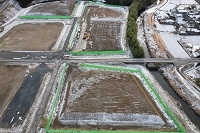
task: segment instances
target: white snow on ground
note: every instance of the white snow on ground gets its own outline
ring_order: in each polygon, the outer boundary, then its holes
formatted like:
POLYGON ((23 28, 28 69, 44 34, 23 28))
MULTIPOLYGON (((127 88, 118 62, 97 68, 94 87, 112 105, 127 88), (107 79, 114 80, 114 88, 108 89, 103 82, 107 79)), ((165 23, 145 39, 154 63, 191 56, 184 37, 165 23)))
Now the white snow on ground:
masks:
MULTIPOLYGON (((21 17, 22 16, 23 16, 27 14, 27 12, 28 12, 34 7, 32 6, 25 8, 20 12, 21 17)), ((18 14, 18 16, 19 16, 19 15, 18 14)))
POLYGON ((172 3, 168 3, 170 4, 167 4, 160 9, 163 10, 168 10, 172 9, 176 7, 176 5, 178 5, 178 3, 176 4, 172 3))
POLYGON ((176 31, 173 25, 166 25, 162 24, 162 25, 158 22, 154 23, 156 24, 156 28, 157 30, 163 32, 161 31, 166 32, 176 32, 176 31))
MULTIPOLYGON (((149 87, 147 83, 141 76, 142 75, 140 75, 136 73, 134 73, 135 76, 139 78, 143 85, 146 89, 150 95, 153 100, 156 104, 159 109, 160 110, 167 121, 167 123, 171 125, 171 126, 175 126, 172 120, 167 114, 165 110, 161 104, 158 100, 158 99, 155 95, 153 91, 149 87)), ((140 69, 147 78, 148 80, 149 76, 148 78, 149 75, 146 75, 146 74, 143 67, 139 65, 134 65, 135 68, 140 69)), ((150 83, 153 85, 151 82, 150 83)))
MULTIPOLYGON (((58 84, 59 84, 62 73, 62 71, 64 68, 64 64, 63 64, 58 68, 58 65, 56 69, 55 67, 55 70, 58 69, 57 71, 58 72, 54 72, 54 76, 56 77, 55 81, 55 85, 54 83, 52 87, 53 88, 51 93, 50 96, 50 97, 46 106, 44 115, 43 116, 43 117, 48 118, 49 118, 50 114, 51 116, 51 110, 52 112, 53 105, 56 95, 57 90, 58 88, 58 84)), ((56 115, 57 115, 55 112, 54 116, 56 115)), ((56 117, 53 117, 53 118, 54 119, 56 117)))
POLYGON ((191 35, 193 36, 189 35, 191 36, 189 36, 185 35, 181 37, 187 38, 185 39, 193 45, 196 46, 200 46, 200 35, 191 35))
POLYGON ((144 14, 144 32, 146 39, 146 40, 148 44, 149 52, 150 50, 152 54, 153 52, 153 56, 158 58, 162 57, 167 58, 167 55, 165 51, 160 51, 158 46, 156 42, 155 41, 152 36, 154 33, 155 32, 147 22, 147 20, 148 14, 144 14))
MULTIPOLYGON (((153 52, 155 57, 166 57, 166 55, 165 51, 161 51, 152 36, 157 30, 159 34, 160 34, 168 52, 175 58, 190 58, 190 57, 180 45, 177 41, 178 40, 180 40, 180 36, 179 35, 171 34, 173 33, 177 32, 176 31, 173 25, 169 25, 159 24, 159 22, 158 22, 155 14, 155 24, 156 28, 153 27, 147 23, 146 19, 150 14, 151 13, 156 13, 158 15, 161 10, 168 10, 172 9, 180 4, 185 3, 189 3, 189 4, 193 3, 197 3, 193 0, 187 0, 189 1, 183 0, 184 1, 176 0, 164 0, 162 4, 154 6, 154 7, 147 10, 144 15, 144 29, 145 29, 144 33, 146 37, 146 39, 148 43, 149 50, 150 50, 152 54, 153 52), (159 9, 159 13, 158 11, 159 9)), ((197 38, 193 37, 193 42, 195 42, 197 38)))
MULTIPOLYGON (((82 79, 78 80, 80 79, 77 79, 73 82, 71 84, 70 89, 71 87, 69 94, 68 101, 67 99, 67 104, 68 106, 72 106, 75 100, 79 98, 86 90, 95 84, 99 83, 99 82, 108 78, 108 77, 103 75, 103 76, 98 75, 94 75, 94 76, 87 78, 86 77, 82 79), (84 87, 83 85, 80 90, 79 85, 80 87, 82 83, 84 83, 84 87)), ((71 110, 67 110, 65 111, 69 111, 71 110)))
POLYGON ((159 1, 161 0, 157 0, 157 5, 153 7, 152 7, 145 11, 147 13, 151 13, 155 12, 155 11, 163 6, 167 1, 168 0, 164 0, 164 2, 163 3, 158 5, 158 1, 159 1))
POLYGON ((180 73, 177 72, 177 70, 175 70, 177 74, 181 80, 184 84, 184 86, 185 84, 188 90, 189 92, 190 90, 190 94, 191 93, 199 100, 199 104, 198 105, 200 109, 200 92, 198 91, 187 82, 180 74, 180 73))
POLYGON ((199 4, 194 0, 168 0, 167 4, 162 7, 161 9, 164 10, 168 10, 172 9, 177 6, 181 4, 199 4))
MULTIPOLYGON (((158 115, 138 114, 126 114, 114 113, 108 114, 103 112, 95 113, 75 113, 71 112, 67 107, 64 113, 59 117, 59 121, 64 124, 81 124, 79 125, 88 124, 97 125, 97 123, 101 125, 111 124, 114 125, 133 125, 152 126, 162 126, 166 124, 158 115)), ((71 85, 70 88, 72 88, 69 93, 70 95, 68 98, 67 102, 67 106, 71 106, 72 103, 73 105, 74 100, 81 96, 84 92, 84 91, 88 89, 95 84, 100 82, 102 80, 106 80, 107 78, 114 77, 119 78, 118 75, 112 74, 114 75, 105 76, 101 76, 101 74, 88 78, 84 78, 79 80, 76 79, 71 85), (78 86, 83 83, 85 83, 84 84, 81 89, 78 86)), ((173 126, 174 126, 173 122, 169 116, 166 113, 156 97, 147 84, 141 76, 137 74, 133 74, 136 75, 142 81, 145 87, 148 91, 152 97, 155 102, 156 100, 156 104, 162 113, 166 120, 168 125, 173 126)), ((60 115, 61 114, 60 112, 62 109, 64 101, 62 103, 58 105, 60 106, 58 111, 60 115)), ((61 96, 64 100, 66 95, 65 94, 64 96, 62 92, 61 96)), ((66 90, 67 88, 68 82, 65 88, 66 90)), ((135 70, 138 67, 134 67, 135 70)))
POLYGON ((20 13, 24 10, 21 9, 17 10, 13 7, 11 7, 10 6, 9 11, 5 11, 5 13, 3 10, 3 15, 7 16, 5 17, 7 18, 3 21, 7 22, 2 25, 3 27, 9 24, 17 18, 19 14, 22 14, 20 13))
MULTIPOLYGON (((193 67, 184 71, 184 75, 185 74, 195 81, 195 79, 200 78, 200 66, 197 67, 193 67)), ((196 66, 197 63, 195 63, 195 66, 196 66)))
POLYGON ((190 133, 188 132, 194 133, 198 133, 200 132, 197 128, 188 118, 184 112, 180 109, 179 109, 177 104, 174 100, 162 87, 158 82, 145 67, 139 65, 135 65, 132 67, 140 68, 152 85, 153 85, 154 89, 155 89, 162 99, 173 113, 178 120, 183 126, 183 122, 185 126, 184 127, 186 131, 186 132, 190 133))
POLYGON ((183 72, 185 74, 183 75, 186 80, 187 78, 187 81, 189 81, 191 85, 195 87, 196 89, 200 91, 200 87, 194 83, 199 80, 200 76, 200 66, 197 66, 198 62, 193 63, 184 65, 182 65, 179 69, 179 71, 183 72), (193 66, 191 66, 185 70, 185 66, 193 64, 193 66), (190 82, 191 81, 193 82, 190 82))
POLYGON ((58 51, 60 47, 60 51, 61 49, 64 45, 66 39, 70 30, 71 26, 72 25, 66 25, 64 22, 64 26, 55 44, 53 48, 52 47, 52 51, 58 51))
POLYGON ((200 66, 195 69, 191 70, 187 72, 186 71, 187 76, 191 77, 192 79, 199 78, 200 74, 200 66))
POLYGON ((173 81, 173 86, 178 89, 174 89, 178 91, 181 93, 182 93, 182 97, 191 105, 193 109, 198 110, 200 110, 200 92, 198 91, 190 84, 179 74, 181 73, 178 73, 175 67, 171 65, 165 68, 162 68, 162 69, 164 72, 164 76, 172 81, 173 81))
POLYGON ((137 30, 137 38, 140 44, 143 48, 145 53, 145 57, 147 58, 151 58, 150 57, 147 46, 146 41, 146 39, 144 33, 144 29, 143 25, 142 18, 139 16, 137 20, 138 29, 137 30))
POLYGON ((177 41, 178 40, 178 36, 180 35, 178 35, 167 33, 160 33, 160 34, 162 38, 165 43, 165 45, 170 52, 174 57, 175 58, 190 58, 190 57, 180 45, 177 41))
POLYGON ((81 17, 84 7, 84 1, 80 1, 80 2, 77 8, 76 7, 76 12, 74 13, 74 17, 81 17))
MULTIPOLYGON (((199 4, 194 0, 179 0, 181 4, 199 4)), ((175 0, 170 0, 173 1, 177 1, 175 0)))
POLYGON ((83 113, 71 112, 69 113, 63 113, 62 115, 59 119, 62 124, 73 124, 84 125, 88 124, 93 125, 106 125, 121 126, 126 125, 126 126, 130 125, 147 126, 163 126, 165 123, 160 117, 156 115, 142 114, 131 114, 117 113, 113 113, 109 114, 104 112, 94 113, 83 113))

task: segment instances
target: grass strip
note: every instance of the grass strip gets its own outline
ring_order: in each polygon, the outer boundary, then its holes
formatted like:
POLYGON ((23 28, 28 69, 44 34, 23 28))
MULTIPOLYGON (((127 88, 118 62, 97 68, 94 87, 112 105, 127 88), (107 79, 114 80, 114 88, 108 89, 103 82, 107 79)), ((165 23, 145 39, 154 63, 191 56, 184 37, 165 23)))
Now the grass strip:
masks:
POLYGON ((75 52, 71 52, 69 53, 75 56, 80 55, 124 55, 127 53, 125 51, 121 50, 115 50, 117 51, 113 50, 115 51, 83 51, 75 52))
POLYGON ((139 73, 143 78, 151 89, 156 96, 159 101, 160 102, 167 113, 173 121, 181 133, 185 133, 185 131, 181 125, 180 125, 176 119, 173 114, 168 107, 163 101, 159 95, 149 81, 144 74, 140 71, 139 72, 139 73))
POLYGON ((109 4, 105 4, 105 6, 116 7, 127 7, 125 6, 117 5, 109 4))
POLYGON ((160 131, 155 132, 151 131, 153 132, 147 131, 121 131, 123 130, 117 131, 105 131, 107 130, 98 131, 90 130, 92 131, 86 130, 49 130, 49 132, 47 133, 178 133, 176 132, 158 132, 160 131))
POLYGON ((59 16, 55 15, 43 15, 45 16, 41 15, 43 16, 37 15, 26 15, 28 16, 24 15, 26 16, 20 16, 20 19, 70 19, 73 17, 69 16, 60 16, 58 15, 59 16))
POLYGON ((48 133, 49 131, 50 126, 53 116, 54 110, 55 112, 55 107, 56 107, 59 96, 59 94, 63 85, 63 83, 65 79, 65 75, 66 73, 65 72, 67 68, 67 66, 65 62, 63 68, 63 69, 60 75, 60 81, 58 85, 57 91, 56 92, 56 96, 53 102, 52 110, 51 111, 47 124, 45 128, 47 132, 48 133))

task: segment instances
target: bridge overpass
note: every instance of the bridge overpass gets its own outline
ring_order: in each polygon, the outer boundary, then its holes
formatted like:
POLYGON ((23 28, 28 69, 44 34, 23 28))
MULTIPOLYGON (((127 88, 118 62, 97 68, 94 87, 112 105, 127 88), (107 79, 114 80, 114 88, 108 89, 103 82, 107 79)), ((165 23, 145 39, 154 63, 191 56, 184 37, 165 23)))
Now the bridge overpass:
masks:
POLYGON ((19 58, 11 59, 7 60, 7 59, 0 60, 0 62, 29 62, 41 63, 48 62, 46 63, 54 62, 58 62, 65 63, 63 62, 70 63, 91 63, 108 62, 116 62, 133 63, 164 63, 171 64, 180 63, 184 64, 192 62, 200 62, 200 59, 198 58, 172 58, 174 59, 166 58, 81 58, 69 57, 69 58, 61 60, 57 59, 50 60, 48 59, 27 59, 19 58))
POLYGON ((200 59, 198 58, 73 58, 70 57, 62 61, 71 62, 81 62, 79 63, 84 62, 116 62, 133 63, 172 63, 181 62, 185 63, 192 62, 200 62, 200 59))

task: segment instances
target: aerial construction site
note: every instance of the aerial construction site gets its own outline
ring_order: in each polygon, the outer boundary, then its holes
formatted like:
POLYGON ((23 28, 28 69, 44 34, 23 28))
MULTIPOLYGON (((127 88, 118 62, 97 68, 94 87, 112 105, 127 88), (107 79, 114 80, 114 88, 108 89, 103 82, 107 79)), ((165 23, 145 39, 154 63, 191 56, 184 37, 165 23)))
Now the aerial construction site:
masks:
MULTIPOLYGON (((101 2, 66 0, 50 2, 41 2, 35 1, 26 8, 22 8, 13 0, 11 0, 3 9, 0 13, 1 20, 0 27, 1 27, 0 38, 0 132, 7 132, 11 133, 22 132, 52 133, 56 132, 77 133, 98 133, 102 132, 113 133, 145 132, 164 133, 176 133, 199 132, 199 127, 190 120, 182 108, 179 102, 174 99, 155 78, 146 66, 150 63, 148 59, 135 59, 139 62, 134 63, 134 58, 128 45, 126 39, 126 35, 129 7, 125 6, 111 5, 105 4, 101 2)), ((179 68, 184 75, 183 76, 194 79, 193 73, 197 73, 199 67, 198 62, 194 65, 190 64, 179 68), (188 66, 197 67, 197 69, 187 70, 188 66)), ((159 70, 165 71, 173 63, 159 63, 167 66, 159 70)), ((198 105, 198 101, 194 104, 198 105)), ((198 111, 198 106, 195 109, 198 111)))

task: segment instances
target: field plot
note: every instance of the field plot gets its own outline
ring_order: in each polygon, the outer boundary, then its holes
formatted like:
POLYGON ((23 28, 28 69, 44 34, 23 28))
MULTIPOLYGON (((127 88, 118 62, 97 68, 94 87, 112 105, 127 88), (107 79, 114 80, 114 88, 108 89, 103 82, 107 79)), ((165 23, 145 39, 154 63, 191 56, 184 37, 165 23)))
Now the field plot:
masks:
POLYGON ((14 51, 50 51, 56 43, 59 36, 64 26, 62 23, 23 23, 25 24, 21 24, 14 27, 4 35, 0 38, 0 48, 1 50, 14 51))
POLYGON ((40 87, 44 80, 43 79, 46 73, 50 71, 50 69, 47 65, 43 64, 39 65, 40 64, 28 64, 23 66, 21 65, 2 65, 4 64, 0 65, 0 73, 1 71, 0 80, 0 92, 1 90, 0 97, 0 106, 1 112, 0 117, 0 132, 4 132, 5 132, 7 128, 9 131, 23 124, 23 123, 26 119, 28 113, 34 101, 40 87), (5 129, 3 131, 1 129, 5 129))
POLYGON ((107 6, 87 5, 83 14, 83 18, 82 16, 80 24, 80 28, 78 31, 77 39, 79 39, 74 42, 76 42, 75 46, 74 51, 97 51, 116 50, 123 50, 125 30, 126 26, 125 27, 126 21, 126 15, 127 11, 125 7, 111 7, 107 6))
POLYGON ((0 116, 2 115, 1 112, 2 113, 5 107, 12 97, 12 96, 17 90, 20 84, 23 80, 25 72, 27 67, 25 66, 9 65, 5 65, 1 64, 0 67, 0 99, 0 116))
POLYGON ((33 7, 26 15, 47 15, 62 16, 70 16, 72 13, 75 6, 75 1, 71 1, 71 2, 64 3, 60 2, 52 2, 40 4, 33 7))
POLYGON ((90 129, 105 129, 109 130, 116 129, 133 129, 159 131, 171 131, 172 129, 168 128, 168 124, 165 118, 162 114, 159 109, 151 98, 146 90, 140 81, 135 75, 126 73, 114 72, 110 71, 92 70, 84 69, 73 65, 69 65, 66 76, 65 86, 61 93, 63 97, 60 103, 56 103, 60 106, 57 114, 58 116, 53 120, 52 128, 67 128, 90 129))

